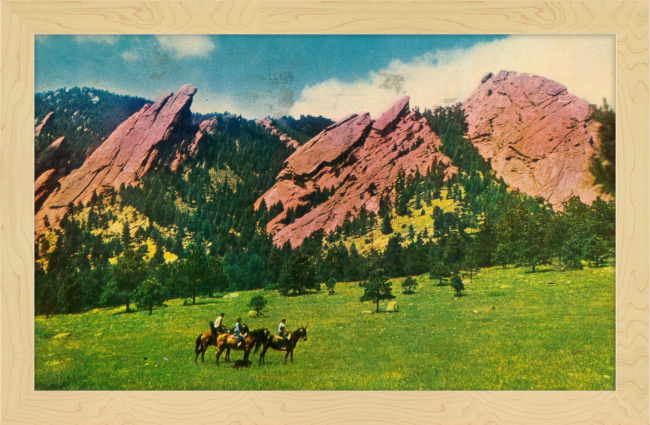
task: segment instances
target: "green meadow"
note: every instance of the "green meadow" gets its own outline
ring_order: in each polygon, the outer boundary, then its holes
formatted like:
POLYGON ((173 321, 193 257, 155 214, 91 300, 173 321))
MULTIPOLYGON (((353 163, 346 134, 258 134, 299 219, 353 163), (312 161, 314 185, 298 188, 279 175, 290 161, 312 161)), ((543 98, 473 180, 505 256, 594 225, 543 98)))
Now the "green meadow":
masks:
MULTIPOLYGON (((467 278, 463 297, 455 298, 451 286, 440 286, 426 275, 418 276, 415 294, 403 295, 400 278, 392 280, 399 311, 374 313, 374 303, 358 301, 363 292, 357 283, 339 283, 333 296, 324 291, 286 298, 273 291, 249 291, 225 298, 199 298, 196 305, 185 304, 183 300, 170 300, 152 313, 124 313, 124 308, 95 310, 77 315, 37 316, 35 320, 35 386, 37 390, 479 390, 615 390, 615 275, 612 263, 603 267, 561 272, 548 268, 534 274, 523 268, 485 268, 471 280, 467 278), (238 315, 251 329, 265 327, 274 332, 281 317, 286 317, 289 330, 305 325, 309 339, 298 343, 292 364, 283 364, 284 354, 269 350, 264 367, 257 364, 258 354, 251 354, 252 368, 236 370, 228 362, 215 367, 215 347, 208 348, 204 363, 194 363, 195 339, 222 310, 226 315, 226 323, 231 327, 238 315), (262 293, 270 303, 259 318, 249 315, 249 298, 262 293)), ((242 352, 232 352, 232 360, 242 359, 242 352)))

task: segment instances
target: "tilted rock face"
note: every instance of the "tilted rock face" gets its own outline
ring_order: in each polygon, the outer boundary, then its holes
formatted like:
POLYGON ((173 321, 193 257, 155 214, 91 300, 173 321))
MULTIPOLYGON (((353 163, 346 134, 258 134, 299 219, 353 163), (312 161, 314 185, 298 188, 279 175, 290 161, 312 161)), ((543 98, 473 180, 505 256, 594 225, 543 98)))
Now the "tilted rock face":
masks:
POLYGON ((265 131, 270 134, 278 137, 282 143, 284 143, 287 147, 295 150, 300 146, 299 142, 293 139, 278 129, 274 126, 272 121, 270 118, 266 118, 255 121, 257 124, 264 128, 265 131))
POLYGON ((348 214, 354 219, 364 207, 368 211, 378 212, 380 197, 386 196, 394 197, 392 189, 401 169, 409 176, 417 171, 426 175, 433 163, 439 163, 446 169, 447 179, 457 172, 450 159, 440 152, 440 140, 429 128, 424 117, 409 109, 409 97, 401 99, 377 120, 373 121, 368 114, 352 115, 332 125, 297 150, 287 159, 275 185, 256 202, 257 209, 264 202, 268 208, 282 201, 285 210, 269 222, 268 229, 277 245, 281 246, 288 242, 294 247, 299 246, 305 238, 320 229, 331 232, 343 223, 348 214), (286 210, 308 203, 310 195, 326 189, 334 192, 331 197, 288 225, 282 222, 286 217, 286 210))
POLYGON ((38 211, 41 207, 43 203, 52 192, 55 188, 58 178, 56 169, 51 169, 44 172, 36 179, 35 184, 35 210, 38 211))
POLYGON ((94 192, 100 193, 106 185, 117 188, 122 184, 135 186, 158 159, 162 149, 168 144, 180 144, 190 131, 194 132, 195 128, 191 123, 190 108, 196 89, 190 85, 184 85, 176 94, 168 93, 152 104, 148 104, 121 124, 86 160, 83 165, 59 181, 59 189, 49 196, 36 216, 36 232, 43 229, 43 218, 47 215, 52 226, 59 222, 65 212, 68 204, 88 201, 94 192))
POLYGON ((35 137, 38 137, 43 131, 52 118, 53 112, 49 112, 37 126, 36 124, 35 131, 35 137))
POLYGON ((37 178, 45 171, 53 167, 55 162, 60 160, 67 155, 66 148, 65 137, 62 136, 58 138, 37 156, 35 162, 35 177, 37 178))
POLYGON ((508 185, 530 195, 543 197, 556 209, 562 209, 562 203, 577 195, 584 203, 591 204, 598 196, 603 197, 594 183, 589 168, 590 161, 597 149, 599 123, 590 120, 590 105, 585 101, 568 93, 565 86, 542 77, 502 71, 496 75, 489 74, 475 91, 463 104, 468 125, 468 135, 483 157, 489 159, 498 176, 503 178, 508 185))
POLYGON ((199 124, 199 128, 193 139, 190 141, 184 141, 177 151, 173 160, 170 165, 170 169, 175 172, 177 171, 181 163, 189 158, 195 158, 197 152, 200 139, 206 133, 208 133, 214 130, 218 127, 218 121, 216 117, 212 117, 203 121, 199 124))

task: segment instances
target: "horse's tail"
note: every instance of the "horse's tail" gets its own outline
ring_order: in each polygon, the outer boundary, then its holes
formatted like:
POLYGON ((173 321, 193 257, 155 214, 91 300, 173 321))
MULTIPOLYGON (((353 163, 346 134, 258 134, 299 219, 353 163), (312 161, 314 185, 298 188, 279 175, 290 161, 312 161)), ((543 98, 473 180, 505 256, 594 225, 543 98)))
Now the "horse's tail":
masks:
POLYGON ((199 353, 200 352, 201 342, 201 335, 200 333, 196 340, 195 347, 195 353, 199 353))

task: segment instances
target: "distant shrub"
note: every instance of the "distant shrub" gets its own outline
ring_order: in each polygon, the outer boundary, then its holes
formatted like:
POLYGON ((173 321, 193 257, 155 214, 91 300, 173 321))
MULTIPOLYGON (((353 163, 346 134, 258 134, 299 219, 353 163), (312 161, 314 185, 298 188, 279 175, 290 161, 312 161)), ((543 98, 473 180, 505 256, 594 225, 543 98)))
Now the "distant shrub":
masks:
POLYGON ((334 278, 330 278, 326 283, 326 286, 329 294, 331 295, 335 293, 335 286, 337 282, 336 281, 334 278))

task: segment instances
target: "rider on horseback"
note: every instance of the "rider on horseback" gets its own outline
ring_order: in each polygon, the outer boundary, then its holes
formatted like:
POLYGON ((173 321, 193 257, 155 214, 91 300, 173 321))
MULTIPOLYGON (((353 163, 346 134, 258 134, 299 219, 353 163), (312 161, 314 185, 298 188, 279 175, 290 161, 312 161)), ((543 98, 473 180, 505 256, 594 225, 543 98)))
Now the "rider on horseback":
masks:
POLYGON ((224 330, 222 322, 225 315, 223 312, 217 317, 217 318, 214 323, 214 327, 217 333, 220 334, 227 332, 224 330))
POLYGON ((238 344, 238 346, 240 346, 245 337, 242 333, 242 329, 241 318, 237 318, 236 325, 235 323, 233 334, 234 332, 234 337, 237 338, 238 344))
POLYGON ((280 323, 278 329, 278 336, 279 336, 283 339, 283 343, 282 348, 286 347, 287 342, 289 342, 288 336, 286 334, 286 330, 285 326, 286 320, 287 319, 283 318, 280 323))

